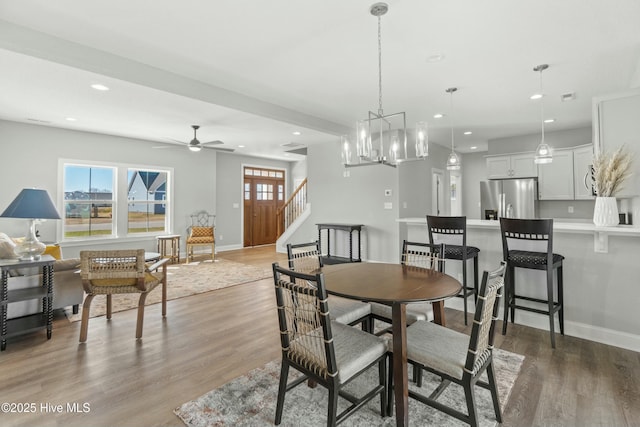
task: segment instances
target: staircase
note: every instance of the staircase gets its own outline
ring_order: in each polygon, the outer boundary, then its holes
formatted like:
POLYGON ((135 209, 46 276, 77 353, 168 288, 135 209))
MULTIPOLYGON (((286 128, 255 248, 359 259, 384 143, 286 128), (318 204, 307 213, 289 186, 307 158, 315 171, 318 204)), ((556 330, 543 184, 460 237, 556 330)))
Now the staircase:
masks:
POLYGON ((284 204, 276 213, 277 235, 279 238, 303 213, 307 206, 307 179, 305 178, 284 204))

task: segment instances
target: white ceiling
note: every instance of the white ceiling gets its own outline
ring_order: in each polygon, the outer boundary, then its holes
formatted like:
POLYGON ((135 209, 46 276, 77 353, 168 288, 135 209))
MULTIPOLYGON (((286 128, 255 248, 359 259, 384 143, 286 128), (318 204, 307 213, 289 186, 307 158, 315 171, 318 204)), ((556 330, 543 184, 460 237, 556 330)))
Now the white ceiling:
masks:
MULTIPOLYGON (((90 0, 0 0, 0 118, 164 142, 192 139, 191 124, 202 125, 197 137, 202 141, 219 139, 237 152, 293 160, 299 156, 285 156, 285 143, 334 143, 370 110, 378 111, 377 19, 368 13, 372 0, 324 0, 314 3, 298 0, 223 0, 219 1, 195 0, 90 0), (112 89, 107 92, 97 92, 88 86, 99 81, 112 89)), ((382 19, 383 104, 386 113, 405 111, 409 125, 420 120, 429 121, 431 142, 450 144, 449 119, 432 119, 435 112, 449 113, 448 87, 457 86, 452 117, 459 151, 469 152, 472 145, 484 150, 489 139, 540 132, 539 102, 528 99, 539 87, 539 75, 531 69, 542 62, 551 66, 543 75, 545 116, 557 119, 546 127, 547 131, 590 126, 592 97, 640 86, 640 0, 448 0, 389 0, 389 11, 382 19), (574 91, 576 100, 561 103, 560 95, 574 91), (445 59, 431 63, 428 58, 441 53, 445 59)))

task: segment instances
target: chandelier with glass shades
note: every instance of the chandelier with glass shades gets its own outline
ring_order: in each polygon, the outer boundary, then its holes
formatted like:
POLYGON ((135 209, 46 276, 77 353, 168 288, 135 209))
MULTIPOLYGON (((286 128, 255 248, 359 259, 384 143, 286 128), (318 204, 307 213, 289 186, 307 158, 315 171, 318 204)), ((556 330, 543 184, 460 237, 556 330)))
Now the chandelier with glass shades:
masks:
POLYGON ((356 123, 355 138, 355 151, 353 141, 354 135, 342 135, 341 140, 341 152, 342 162, 345 167, 351 167, 381 164, 393 167, 404 161, 424 159, 428 154, 428 138, 426 122, 417 122, 415 133, 415 144, 408 144, 405 112, 385 114, 383 110, 382 99, 382 65, 381 32, 381 16, 388 12, 388 3, 375 3, 370 8, 370 13, 378 19, 378 108, 377 113, 369 111, 367 119, 361 120, 356 123))
POLYGON ((542 64, 533 68, 533 71, 540 73, 540 90, 539 95, 534 95, 532 99, 540 98, 541 129, 541 141, 536 149, 534 162, 537 164, 542 164, 551 163, 553 159, 552 154, 552 149, 545 141, 545 130, 544 107, 544 95, 542 85, 542 72, 548 68, 549 68, 548 64, 542 64))

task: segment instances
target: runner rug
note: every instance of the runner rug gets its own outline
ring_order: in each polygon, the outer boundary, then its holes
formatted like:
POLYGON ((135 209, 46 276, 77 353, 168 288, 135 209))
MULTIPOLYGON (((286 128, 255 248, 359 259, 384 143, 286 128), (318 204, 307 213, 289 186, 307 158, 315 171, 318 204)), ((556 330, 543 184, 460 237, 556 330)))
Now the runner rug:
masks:
MULTIPOLYGON (((176 408, 174 412, 188 427, 223 426, 273 426, 281 362, 277 360, 257 369, 176 408)), ((326 389, 320 385, 312 389, 303 384, 286 393, 283 415, 282 426, 325 426, 328 397, 326 389)), ((496 349, 493 354, 501 407, 504 408, 524 360, 524 356, 496 349)), ((416 426, 430 425, 435 426, 466 426, 463 422, 409 398, 409 412, 410 424, 416 426)), ((343 426, 395 426, 395 417, 381 418, 379 411, 379 398, 375 398, 344 421, 343 426)), ((489 391, 476 386, 477 408, 481 426, 497 426, 489 391)), ((467 413, 463 389, 453 382, 437 400, 467 413)), ((347 389, 357 396, 365 395, 361 390, 369 390, 377 381, 377 368, 374 367, 348 385, 347 389)), ((425 371, 421 393, 429 394, 438 384, 438 378, 425 371)), ((341 398, 338 413, 347 407, 348 403, 341 398)), ((291 367, 288 381, 293 379, 297 371, 291 367)), ((410 381, 410 388, 416 389, 415 384, 410 381)), ((411 378, 411 367, 409 367, 409 378, 411 378)))
MULTIPOLYGON (((193 262, 188 264, 168 265, 167 299, 170 300, 223 288, 250 282, 269 277, 273 274, 271 268, 253 266, 222 259, 214 261, 193 262)), ((116 312, 136 308, 139 300, 139 294, 121 294, 112 296, 113 303, 112 310, 116 312)), ((106 296, 98 295, 92 302, 90 312, 91 317, 101 316, 106 314, 106 296)), ((146 305, 155 304, 161 302, 161 286, 159 286, 147 296, 146 305)), ((81 320, 82 305, 78 314, 72 314, 70 307, 65 310, 66 317, 72 322, 81 320)))

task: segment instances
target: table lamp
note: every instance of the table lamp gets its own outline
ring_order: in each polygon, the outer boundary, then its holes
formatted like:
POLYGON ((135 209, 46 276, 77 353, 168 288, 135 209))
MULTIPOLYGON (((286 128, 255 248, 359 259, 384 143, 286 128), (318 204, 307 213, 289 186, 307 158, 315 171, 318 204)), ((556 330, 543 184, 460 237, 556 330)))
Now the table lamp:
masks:
POLYGON ((45 249, 46 245, 40 242, 36 236, 35 225, 35 219, 60 219, 60 216, 49 195, 46 190, 31 189, 23 189, 13 201, 5 210, 0 217, 13 218, 22 218, 29 219, 29 230, 23 241, 17 244, 13 251, 23 260, 38 260, 45 249))

